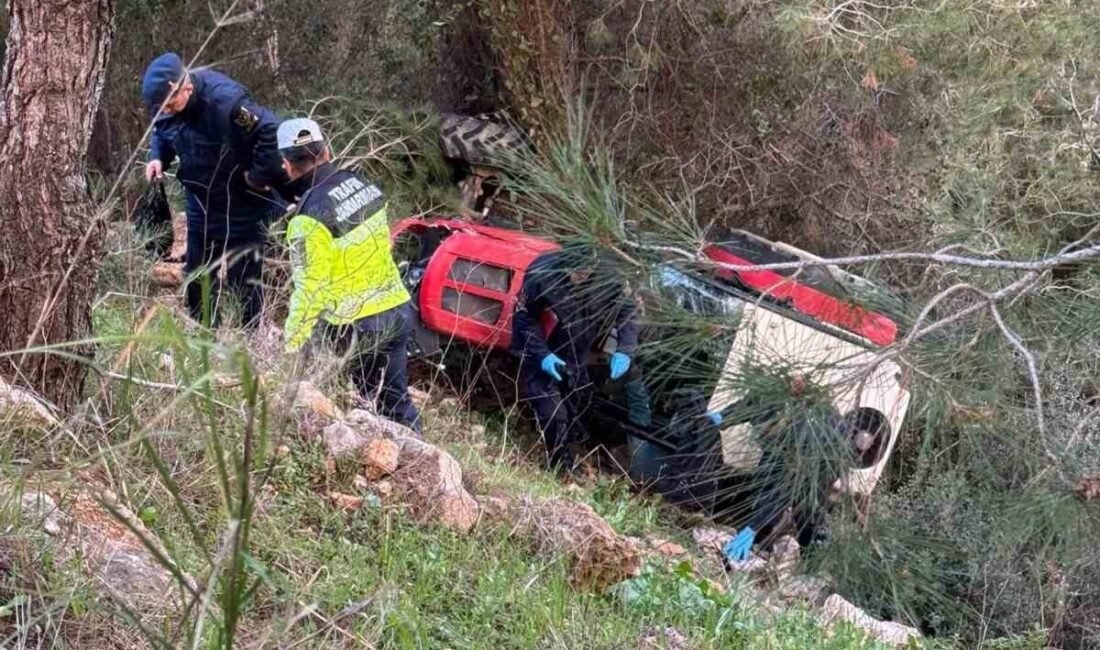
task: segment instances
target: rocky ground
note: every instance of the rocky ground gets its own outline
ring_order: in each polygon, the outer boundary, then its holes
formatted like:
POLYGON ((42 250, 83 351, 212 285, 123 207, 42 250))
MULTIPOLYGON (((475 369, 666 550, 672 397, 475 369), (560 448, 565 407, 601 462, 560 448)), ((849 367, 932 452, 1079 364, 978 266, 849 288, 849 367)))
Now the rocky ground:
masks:
MULTIPOLYGON (((307 381, 284 385, 273 397, 271 412, 287 420, 300 442, 315 443, 323 449, 326 474, 352 473, 351 490, 331 489, 323 494, 330 509, 348 514, 377 504, 401 510, 428 530, 443 528, 462 536, 474 535, 475 529, 498 528, 534 558, 555 557, 564 560, 570 587, 576 591, 603 595, 638 577, 646 566, 681 567, 714 593, 734 592, 773 618, 792 608, 811 608, 824 629, 842 622, 885 644, 901 647, 920 636, 916 629, 874 619, 836 594, 831 594, 825 580, 799 574, 799 546, 792 538, 779 539, 770 553, 733 566, 723 563, 721 550, 734 530, 702 527, 692 529, 693 548, 652 534, 628 535, 616 531, 589 503, 561 496, 550 497, 499 488, 483 492, 472 489, 459 461, 442 446, 434 444, 430 427, 423 440, 408 429, 363 409, 343 410, 321 390, 307 381)), ((91 470, 67 481, 31 474, 23 476, 19 504, 27 542, 48 538, 56 550, 53 561, 63 564, 76 560, 98 596, 110 600, 154 629, 178 612, 189 591, 199 594, 199 583, 177 566, 162 540, 91 470)), ((11 417, 26 418, 51 429, 64 426, 48 405, 22 390, 0 385, 0 409, 11 417)), ((681 631, 672 626, 649 630, 638 647, 692 648, 681 631)), ((5 571, 14 571, 12 539, 4 541, 5 571)), ((277 496, 266 490, 257 498, 258 517, 277 496)), ((276 458, 292 454, 291 446, 282 443, 273 451, 276 458)))

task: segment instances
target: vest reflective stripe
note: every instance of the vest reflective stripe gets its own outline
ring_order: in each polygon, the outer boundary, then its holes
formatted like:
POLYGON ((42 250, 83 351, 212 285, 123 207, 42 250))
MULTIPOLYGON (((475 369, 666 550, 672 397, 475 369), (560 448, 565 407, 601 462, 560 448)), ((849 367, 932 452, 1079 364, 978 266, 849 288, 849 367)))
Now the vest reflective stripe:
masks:
POLYGON ((393 259, 386 210, 384 206, 343 236, 335 238, 326 226, 311 216, 300 214, 289 220, 287 238, 292 250, 293 291, 286 326, 287 349, 295 350, 308 340, 318 319, 337 325, 346 325, 404 304, 410 299, 393 259))

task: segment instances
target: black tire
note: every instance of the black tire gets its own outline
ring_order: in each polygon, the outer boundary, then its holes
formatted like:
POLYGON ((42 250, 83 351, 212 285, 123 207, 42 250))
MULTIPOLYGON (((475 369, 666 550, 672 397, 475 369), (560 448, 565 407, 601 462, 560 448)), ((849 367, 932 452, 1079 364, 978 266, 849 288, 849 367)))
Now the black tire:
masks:
POLYGON ((471 165, 490 166, 498 166, 510 156, 519 154, 528 148, 528 141, 523 131, 513 124, 503 119, 495 119, 488 116, 467 116, 452 114, 443 114, 441 122, 441 139, 445 157, 461 160, 471 165))

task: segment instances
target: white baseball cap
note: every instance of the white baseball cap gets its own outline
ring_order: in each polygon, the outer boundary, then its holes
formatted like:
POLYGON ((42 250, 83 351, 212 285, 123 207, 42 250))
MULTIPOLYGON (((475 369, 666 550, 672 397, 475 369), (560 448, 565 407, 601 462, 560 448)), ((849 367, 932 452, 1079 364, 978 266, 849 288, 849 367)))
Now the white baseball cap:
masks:
POLYGON ((277 135, 278 149, 283 150, 325 141, 317 122, 307 118, 295 118, 283 121, 278 128, 277 135))

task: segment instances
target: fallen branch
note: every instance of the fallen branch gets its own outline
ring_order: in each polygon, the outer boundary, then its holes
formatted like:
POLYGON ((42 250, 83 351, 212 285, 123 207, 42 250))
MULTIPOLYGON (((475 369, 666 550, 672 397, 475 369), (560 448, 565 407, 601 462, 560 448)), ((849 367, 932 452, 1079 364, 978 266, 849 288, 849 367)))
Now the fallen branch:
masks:
POLYGON ((699 251, 693 252, 681 247, 646 244, 628 241, 630 245, 641 250, 671 254, 690 261, 705 262, 721 268, 736 271, 789 270, 800 270, 808 267, 860 265, 881 262, 918 261, 946 265, 988 269, 1039 272, 1063 265, 1100 257, 1100 244, 1073 251, 1065 251, 1051 257, 1035 260, 1008 260, 986 259, 939 253, 899 252, 827 258, 802 259, 798 261, 757 264, 735 264, 720 262, 707 258, 699 251))
MULTIPOLYGON (((178 384, 157 382, 143 379, 119 373, 100 369, 93 366, 92 369, 102 377, 116 380, 129 382, 135 385, 154 389, 180 391, 189 390, 193 386, 178 384)), ((222 376, 214 375, 212 378, 216 387, 221 388, 232 388, 241 386, 241 381, 236 379, 229 380, 222 376)))

